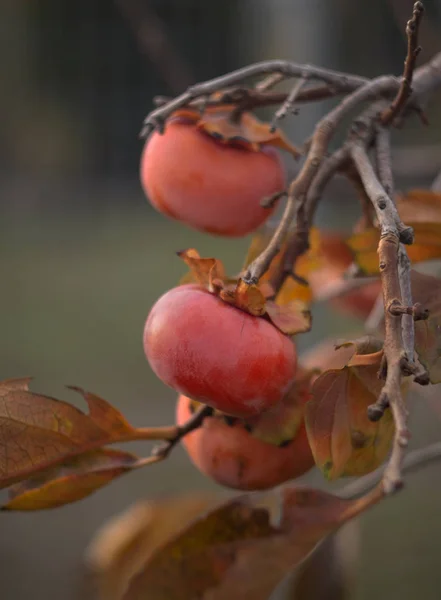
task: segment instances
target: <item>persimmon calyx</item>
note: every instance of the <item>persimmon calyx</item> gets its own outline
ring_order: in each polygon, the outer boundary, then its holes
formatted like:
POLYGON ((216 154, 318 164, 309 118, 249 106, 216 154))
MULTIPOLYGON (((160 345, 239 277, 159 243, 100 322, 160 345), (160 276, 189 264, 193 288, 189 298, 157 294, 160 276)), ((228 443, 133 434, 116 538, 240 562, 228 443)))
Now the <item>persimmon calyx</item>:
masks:
POLYGON ((305 303, 299 300, 292 300, 284 304, 269 299, 274 296, 274 291, 266 281, 261 285, 247 284, 240 278, 231 278, 226 276, 222 262, 214 258, 202 258, 195 249, 191 248, 177 253, 180 258, 190 267, 190 274, 184 278, 184 282, 194 281, 211 293, 217 296, 223 301, 236 307, 254 316, 268 319, 278 330, 287 335, 293 335, 309 331, 311 327, 311 314, 305 303))
POLYGON ((270 123, 262 122, 249 112, 240 113, 239 118, 234 118, 236 106, 228 104, 212 107, 207 107, 202 115, 196 108, 186 107, 173 112, 169 120, 179 119, 192 123, 197 127, 220 142, 241 147, 251 151, 261 152, 263 146, 270 145, 290 153, 294 158, 298 158, 302 153, 292 144, 279 128, 272 131, 270 123))

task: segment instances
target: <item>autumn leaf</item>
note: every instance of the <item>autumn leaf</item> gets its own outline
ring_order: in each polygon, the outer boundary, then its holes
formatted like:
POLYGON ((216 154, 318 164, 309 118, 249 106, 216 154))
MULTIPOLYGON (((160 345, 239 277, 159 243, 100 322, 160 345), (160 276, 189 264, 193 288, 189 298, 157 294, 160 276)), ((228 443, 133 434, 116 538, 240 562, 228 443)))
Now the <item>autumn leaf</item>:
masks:
POLYGON ((302 369, 311 370, 315 370, 320 373, 324 371, 335 369, 341 369, 349 364, 355 355, 358 355, 357 361, 361 360, 360 355, 371 355, 380 351, 383 346, 383 342, 372 335, 366 335, 359 338, 348 341, 329 338, 322 341, 300 355, 299 362, 302 369))
POLYGON ((212 289, 213 280, 220 279, 222 282, 225 278, 225 271, 222 262, 214 258, 201 258, 199 253, 193 248, 177 252, 177 255, 187 264, 190 269, 188 280, 187 282, 194 281, 205 287, 212 289))
POLYGON ((378 378, 383 352, 381 350, 370 354, 353 354, 345 367, 324 371, 311 387, 312 398, 306 407, 306 422, 308 437, 316 464, 328 479, 332 480, 342 476, 362 475, 375 469, 384 461, 390 449, 394 432, 394 424, 390 410, 387 410, 381 420, 373 422, 368 419, 367 408, 377 400, 384 383, 378 378))
POLYGON ((304 333, 310 331, 312 324, 312 316, 310 311, 302 301, 292 301, 286 304, 281 305, 275 302, 267 301, 266 306, 266 312, 270 320, 279 330, 288 335, 292 335, 300 333, 304 333))
POLYGON ((415 348, 418 354, 418 358, 429 373, 431 383, 436 384, 441 382, 441 279, 436 277, 420 273, 413 270, 411 273, 411 281, 413 301, 421 304, 423 308, 429 310, 429 319, 415 322, 415 348))
MULTIPOLYGON (((380 487, 362 498, 355 500, 346 500, 321 491, 308 488, 287 487, 265 495, 255 494, 237 497, 209 510, 188 524, 184 523, 180 532, 171 536, 168 541, 157 546, 129 585, 124 600, 185 600, 266 600, 280 581, 315 548, 322 539, 345 522, 359 514, 380 500, 383 494, 380 487)), ((179 511, 179 498, 175 505, 179 511)))
POLYGON ((31 511, 55 508, 84 498, 123 474, 137 467, 140 463, 138 457, 130 453, 111 449, 97 449, 65 461, 61 466, 49 469, 13 486, 9 490, 9 501, 3 506, 1 510, 31 511))
POLYGON ((205 511, 219 503, 219 498, 211 494, 193 494, 176 498, 165 498, 157 502, 141 501, 130 507, 122 514, 105 523, 102 529, 98 531, 87 549, 85 559, 86 579, 85 583, 86 591, 93 590, 95 600, 120 600, 126 591, 131 580, 143 567, 152 556, 172 537, 176 535, 189 523, 205 511))
MULTIPOLYGON (((416 263, 441 258, 441 195, 427 190, 413 190, 403 197, 397 198, 397 208, 403 222, 414 229, 414 243, 406 248, 411 261, 416 263)), ((377 250, 380 237, 379 229, 369 228, 350 237, 348 241, 348 245, 354 253, 355 262, 366 275, 377 274, 379 269, 377 250)))
POLYGON ((5 508, 25 510, 44 508, 55 504, 57 495, 69 502, 81 498, 135 466, 136 457, 127 453, 103 449, 105 445, 136 440, 147 440, 170 439, 176 432, 176 427, 152 428, 133 428, 119 411, 98 396, 75 387, 70 388, 81 394, 88 405, 88 415, 69 403, 29 391, 30 378, 0 381, 0 419, 2 426, 3 438, 0 450, 0 489, 21 481, 25 482, 12 489, 13 499, 5 508), (77 493, 72 487, 76 476, 78 483, 77 493))

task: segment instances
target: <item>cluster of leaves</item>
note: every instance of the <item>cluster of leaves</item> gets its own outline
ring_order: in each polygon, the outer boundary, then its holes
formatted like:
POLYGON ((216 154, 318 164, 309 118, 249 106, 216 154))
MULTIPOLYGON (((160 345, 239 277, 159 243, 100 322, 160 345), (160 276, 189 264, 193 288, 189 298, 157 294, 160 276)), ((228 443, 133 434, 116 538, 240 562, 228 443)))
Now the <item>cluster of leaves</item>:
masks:
POLYGON ((220 499, 212 496, 186 496, 156 503, 140 503, 106 526, 97 536, 88 550, 87 557, 88 582, 103 600, 142 600, 147 592, 156 599, 200 598, 214 600, 266 600, 277 585, 295 566, 301 563, 324 538, 343 524, 381 499, 381 491, 378 487, 360 499, 341 499, 331 494, 308 488, 287 487, 264 494, 243 495, 220 503, 220 499))

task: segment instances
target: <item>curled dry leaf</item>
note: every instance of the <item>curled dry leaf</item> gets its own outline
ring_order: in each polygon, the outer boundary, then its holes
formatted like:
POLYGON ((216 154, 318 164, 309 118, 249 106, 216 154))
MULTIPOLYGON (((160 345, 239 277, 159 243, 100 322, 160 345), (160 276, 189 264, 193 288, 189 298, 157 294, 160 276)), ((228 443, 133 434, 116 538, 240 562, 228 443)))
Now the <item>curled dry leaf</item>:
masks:
POLYGON ((307 488, 286 487, 266 495, 258 494, 246 495, 235 498, 203 514, 159 547, 146 562, 139 574, 134 577, 123 600, 143 600, 147 597, 152 600, 236 600, 266 600, 280 581, 315 548, 322 539, 341 525, 379 501, 383 494, 380 487, 358 500, 345 500, 318 490, 307 488))
POLYGON ((280 129, 272 130, 271 124, 262 122, 249 112, 235 113, 235 105, 222 105, 215 107, 207 107, 202 116, 199 110, 189 107, 177 110, 172 114, 171 119, 182 119, 195 123, 196 126, 222 143, 244 147, 249 150, 259 151, 263 145, 270 145, 288 151, 296 158, 300 156, 299 150, 293 146, 280 129))
MULTIPOLYGON (((354 355, 365 355, 373 354, 381 350, 383 346, 383 342, 371 335, 367 335, 350 341, 342 340, 338 340, 330 338, 325 340, 314 346, 300 356, 300 363, 302 368, 309 370, 314 370, 320 373, 324 371, 335 369, 341 369, 349 364, 354 355)), ((359 356, 357 360, 361 360, 359 356)))
MULTIPOLYGON (((84 397, 89 409, 88 415, 69 403, 29 391, 30 378, 0 381, 0 416, 3 428, 3 443, 0 449, 0 488, 8 487, 21 481, 25 483, 12 489, 12 498, 5 508, 12 510, 35 510, 54 506, 80 499, 132 468, 140 465, 137 458, 128 453, 103 449, 105 445, 142 439, 147 440, 171 439, 176 433, 176 427, 134 429, 119 411, 97 395, 72 387, 84 397)), ((147 459, 141 464, 149 464, 147 459)))
POLYGON ((165 498, 155 502, 142 501, 132 506, 128 510, 109 521, 95 536, 87 549, 85 559, 85 582, 86 592, 92 592, 95 600, 120 600, 125 593, 132 579, 162 546, 199 515, 219 503, 219 498, 208 494, 197 494, 175 498, 165 498))
POLYGON ((436 384, 441 382, 441 279, 436 277, 412 271, 411 274, 411 280, 413 299, 415 303, 420 303, 424 309, 429 310, 429 319, 415 322, 415 348, 418 354, 419 359, 429 373, 431 383, 436 384))
POLYGON ((190 273, 180 283, 195 282, 217 296, 223 301, 233 305, 242 310, 254 316, 268 319, 282 332, 288 335, 293 335, 309 331, 311 327, 311 313, 302 301, 290 298, 285 305, 268 299, 273 295, 273 291, 266 280, 262 285, 249 285, 239 278, 229 278, 225 276, 225 271, 221 261, 214 258, 201 258, 195 248, 178 252, 178 256, 190 267, 190 273))
MULTIPOLYGON (((374 423, 367 418, 367 407, 376 401, 384 383, 377 377, 383 354, 381 350, 368 354, 359 354, 352 352, 352 356, 345 355, 346 365, 340 368, 324 371, 312 386, 312 398, 306 407, 306 423, 309 441, 317 465, 329 480, 343 476, 363 475, 375 469, 385 460, 392 443, 394 431, 393 419, 389 408, 385 413, 382 419, 374 423)), ((352 348, 346 344, 340 348, 345 352, 356 349, 356 344, 352 348)))
MULTIPOLYGON (((401 218, 404 223, 414 229, 414 243, 407 248, 408 256, 414 263, 441 258, 441 194, 425 190, 413 190, 403 197, 397 198, 397 207, 401 218)), ((348 244, 354 254, 354 260, 361 270, 367 275, 377 274, 379 270, 377 250, 380 234, 377 229, 370 228, 350 236, 348 244)))

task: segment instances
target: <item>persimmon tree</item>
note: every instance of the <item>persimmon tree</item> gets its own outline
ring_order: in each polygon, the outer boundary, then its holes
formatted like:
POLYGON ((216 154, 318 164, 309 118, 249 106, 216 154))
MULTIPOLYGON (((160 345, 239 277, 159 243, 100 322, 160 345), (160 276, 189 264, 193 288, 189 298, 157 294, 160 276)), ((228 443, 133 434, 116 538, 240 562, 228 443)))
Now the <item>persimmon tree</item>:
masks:
POLYGON ((202 256, 192 247, 177 253, 189 270, 180 283, 159 299, 146 319, 143 348, 155 374, 178 393, 176 424, 162 427, 133 427, 115 407, 95 394, 75 388, 89 405, 87 414, 65 402, 30 391, 28 377, 0 382, 2 431, 0 482, 10 495, 2 510, 28 511, 52 508, 79 500, 127 472, 166 460, 181 439, 195 465, 205 474, 226 487, 254 492, 228 498, 194 493, 165 501, 139 505, 98 534, 88 552, 89 567, 96 577, 98 597, 113 599, 266 599, 289 571, 313 556, 323 539, 349 520, 402 488, 405 469, 418 467, 441 456, 440 443, 405 455, 409 437, 407 399, 419 386, 436 385, 441 381, 441 279, 411 268, 413 264, 441 258, 441 194, 435 189, 395 194, 390 151, 390 131, 417 117, 427 127, 426 104, 441 85, 441 52, 417 69, 419 25, 425 11, 422 2, 416 2, 406 29, 408 44, 403 75, 368 78, 282 60, 260 62, 194 86, 175 98, 161 98, 145 120, 142 135, 146 140, 141 160, 141 185, 158 211, 193 228, 228 237, 255 233, 239 272, 228 276, 220 259, 202 256), (353 311, 365 320, 365 336, 336 344, 328 340, 306 358, 297 354, 295 338, 312 328, 311 311, 317 301, 328 301, 338 310, 353 311), (361 209, 349 239, 314 227, 314 217, 325 188, 337 173, 348 178, 361 209), (332 97, 341 99, 317 124, 311 137, 298 150, 278 127, 299 104, 332 97), (353 475, 357 477, 337 495, 291 483, 315 465, 329 481, 353 475), (144 459, 110 446, 135 440, 162 442, 144 459), (304 160, 293 181, 287 181, 279 151, 304 160), (261 123, 252 112, 261 106, 276 106, 272 123, 261 123), (294 79, 290 93, 273 91, 279 82, 294 79), (285 201, 283 215, 275 225, 267 219, 285 201), (339 148, 330 150, 336 132, 347 131, 339 148))

